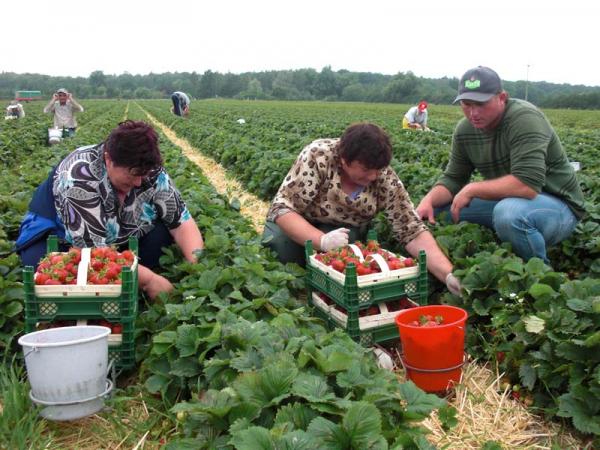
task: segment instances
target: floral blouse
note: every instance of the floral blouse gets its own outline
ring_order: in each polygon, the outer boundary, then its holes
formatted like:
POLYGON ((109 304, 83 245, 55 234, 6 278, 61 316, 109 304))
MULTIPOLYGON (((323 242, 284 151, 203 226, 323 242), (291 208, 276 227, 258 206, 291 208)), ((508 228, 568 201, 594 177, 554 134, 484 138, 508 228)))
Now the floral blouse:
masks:
POLYGON ((103 144, 78 148, 62 160, 57 168, 53 182, 53 191, 57 214, 65 227, 66 240, 78 247, 91 246, 124 245, 130 236, 140 238, 153 229, 156 221, 160 220, 170 229, 176 228, 191 217, 190 213, 167 173, 162 169, 150 178, 143 181, 140 187, 132 189, 121 204, 108 176, 103 155, 103 144))
POLYGON ((309 221, 342 226, 361 226, 371 221, 378 212, 383 211, 391 224, 396 237, 402 245, 406 245, 427 228, 419 218, 406 190, 394 170, 388 166, 380 172, 379 177, 355 196, 348 195, 342 189, 340 159, 337 146, 339 139, 321 139, 313 142, 304 148, 282 183, 267 215, 267 220, 274 221, 281 216, 293 210, 309 221))

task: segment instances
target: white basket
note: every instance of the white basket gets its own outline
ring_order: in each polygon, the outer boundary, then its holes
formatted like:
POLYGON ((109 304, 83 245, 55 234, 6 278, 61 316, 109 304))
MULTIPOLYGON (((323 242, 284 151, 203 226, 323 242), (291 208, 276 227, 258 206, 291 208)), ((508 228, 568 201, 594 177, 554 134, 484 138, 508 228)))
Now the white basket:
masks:
MULTIPOLYGON (((381 314, 359 317, 359 330, 365 330, 395 323, 395 318, 400 311, 389 311, 385 302, 377 304, 381 314)), ((336 309, 334 305, 329 305, 315 292, 312 293, 313 305, 326 313, 336 322, 343 327, 346 327, 348 315, 336 309)), ((415 302, 414 306, 418 306, 415 302)))
MULTIPOLYGON (((415 262, 414 266, 390 271, 389 267, 382 256, 378 254, 371 255, 378 263, 382 272, 358 276, 357 281, 358 287, 362 287, 377 283, 392 281, 415 277, 419 272, 419 264, 415 262)), ((315 254, 309 256, 309 263, 321 271, 325 273, 331 278, 345 285, 345 274, 338 271, 316 259, 315 254)), ((352 249, 362 263, 362 254, 357 246, 351 245, 352 249)), ((387 251, 392 255, 396 256, 391 252, 387 251)), ((403 260, 407 258, 399 257, 403 260)))
MULTIPOLYGON (((121 295, 122 289, 122 285, 118 284, 97 285, 91 284, 87 284, 87 273, 91 258, 90 254, 92 249, 84 247, 81 251, 81 260, 78 265, 77 284, 73 285, 40 285, 34 284, 34 294, 38 297, 117 297, 121 295)), ((132 276, 136 276, 137 262, 137 257, 135 257, 131 267, 132 276)), ((58 251, 51 254, 61 254, 58 251)), ((37 272, 34 277, 34 283, 37 276, 37 272)))

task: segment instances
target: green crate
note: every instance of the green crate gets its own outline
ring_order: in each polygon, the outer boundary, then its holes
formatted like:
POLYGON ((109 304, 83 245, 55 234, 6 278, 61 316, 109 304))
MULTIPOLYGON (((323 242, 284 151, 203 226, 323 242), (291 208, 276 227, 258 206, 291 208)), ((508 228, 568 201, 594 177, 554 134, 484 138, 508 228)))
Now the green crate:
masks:
POLYGON ((419 269, 415 276, 396 280, 376 282, 365 286, 359 286, 354 264, 349 264, 345 272, 344 284, 332 278, 328 274, 309 264, 309 256, 314 253, 311 241, 306 241, 306 284, 310 300, 312 289, 322 292, 349 312, 357 312, 361 309, 367 308, 373 304, 405 296, 420 305, 427 305, 428 289, 428 277, 425 252, 421 251, 418 258, 419 269))
MULTIPOLYGON (((23 280, 25 295, 25 319, 33 321, 50 321, 58 319, 104 319, 109 320, 133 318, 137 315, 138 295, 138 279, 137 266, 133 271, 126 267, 122 271, 121 293, 117 296, 39 296, 35 294, 34 271, 33 266, 26 266, 23 271, 23 280)), ((57 251, 58 247, 55 235, 48 238, 48 252, 57 251)), ((137 242, 136 238, 131 238, 129 244, 131 250, 137 253, 137 242)))
POLYGON ((372 328, 365 330, 360 330, 358 324, 358 313, 348 314, 348 320, 345 328, 338 323, 329 314, 314 306, 312 309, 315 316, 323 319, 329 329, 339 328, 344 329, 351 338, 365 347, 369 347, 375 344, 393 340, 399 340, 399 331, 396 324, 390 324, 372 328))
MULTIPOLYGON (((425 251, 420 251, 418 258, 418 271, 415 276, 387 281, 379 281, 360 287, 354 264, 350 264, 346 267, 344 283, 339 282, 318 268, 310 264, 309 256, 315 253, 310 239, 305 245, 306 267, 306 273, 305 277, 308 302, 313 308, 315 315, 325 320, 329 328, 343 328, 355 340, 365 345, 382 342, 400 338, 396 324, 388 324, 364 330, 359 329, 359 311, 370 307, 371 305, 404 297, 408 298, 419 305, 426 305, 428 296, 428 276, 425 251), (347 314, 347 322, 345 328, 337 322, 326 312, 314 306, 312 292, 321 292, 338 305, 345 309, 347 314)), ((376 239, 376 234, 372 229, 368 235, 367 240, 376 239)))

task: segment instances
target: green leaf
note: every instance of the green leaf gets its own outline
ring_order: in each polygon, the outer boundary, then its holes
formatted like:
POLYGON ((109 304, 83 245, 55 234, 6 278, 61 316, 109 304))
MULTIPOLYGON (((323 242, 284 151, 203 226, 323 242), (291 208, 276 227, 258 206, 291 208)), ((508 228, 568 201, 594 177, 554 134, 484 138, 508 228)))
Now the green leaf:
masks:
POLYGON ((306 373, 300 373, 294 381, 292 391, 294 395, 304 398, 310 402, 317 402, 335 399, 335 395, 332 393, 325 377, 306 373))
POLYGON ((381 432, 381 415, 378 409, 372 404, 365 402, 355 402, 347 411, 342 420, 343 427, 350 439, 353 448, 369 448, 371 444, 377 441, 381 432))
POLYGON ((593 347, 600 344, 600 330, 595 332, 591 335, 585 339, 584 343, 586 347, 593 347))
POLYGON ((523 363, 519 369, 519 376, 522 384, 529 390, 533 390, 535 383, 537 379, 537 375, 535 370, 530 364, 526 362, 527 363, 523 363))
POLYGON ((538 299, 548 296, 549 297, 554 297, 558 294, 552 289, 552 287, 546 284, 534 283, 529 289, 529 293, 533 298, 538 299))
POLYGON ((147 390, 151 393, 163 393, 166 389, 171 381, 171 378, 165 376, 159 375, 151 375, 146 381, 144 385, 147 390))
POLYGON ((600 418, 597 410, 592 412, 584 402, 579 400, 571 393, 560 395, 559 400, 559 408, 557 415, 561 417, 572 417, 573 423, 578 430, 585 433, 600 434, 600 418))
POLYGON ((221 271, 219 268, 216 268, 204 271, 200 276, 197 282, 197 288, 203 290, 207 292, 211 292, 216 289, 219 278, 221 271))
POLYGON ((154 336, 153 337, 152 341, 154 342, 153 343, 171 344, 175 343, 175 342, 177 338, 177 333, 174 331, 163 331, 158 334, 154 336))
POLYGON ((258 427, 254 426, 245 430, 237 431, 233 432, 231 442, 234 447, 238 450, 278 450, 268 430, 262 427, 258 427))
POLYGON ((407 412, 413 415, 414 418, 418 419, 422 419, 426 417, 435 409, 445 406, 446 402, 433 394, 427 394, 416 386, 412 381, 409 381, 404 383, 400 384, 400 393, 407 403, 407 412))
POLYGON ((448 405, 438 409, 438 417, 442 424, 442 428, 446 431, 454 427, 458 424, 458 419, 456 418, 457 412, 456 408, 448 405))
POLYGON ((4 289, 3 295, 9 300, 24 300, 25 296, 24 289, 21 287, 17 288, 14 288, 4 289))
POLYGON ((20 302, 14 301, 7 305, 3 312, 6 317, 13 317, 19 314, 23 311, 23 306, 20 302))
POLYGON ((185 357, 195 355, 200 342, 200 338, 198 330, 195 325, 183 324, 185 325, 180 325, 177 329, 177 337, 176 346, 180 353, 180 357, 185 357))
POLYGON ((196 376, 201 372, 201 368, 196 357, 189 357, 187 358, 178 358, 173 361, 171 367, 172 367, 170 373, 173 375, 185 378, 186 377, 190 378, 196 376))
POLYGON ((585 312, 592 312, 592 303, 589 301, 576 298, 571 298, 567 299, 566 303, 569 308, 574 311, 585 312))
POLYGON ((283 405, 278 411, 275 420, 274 425, 292 424, 293 429, 299 429, 304 430, 308 427, 309 423, 319 415, 315 410, 306 405, 298 403, 292 403, 294 404, 283 405))
POLYGON ((322 450, 338 450, 351 448, 349 437, 341 427, 333 422, 321 417, 316 417, 310 424, 307 430, 308 433, 316 438, 320 442, 322 450))

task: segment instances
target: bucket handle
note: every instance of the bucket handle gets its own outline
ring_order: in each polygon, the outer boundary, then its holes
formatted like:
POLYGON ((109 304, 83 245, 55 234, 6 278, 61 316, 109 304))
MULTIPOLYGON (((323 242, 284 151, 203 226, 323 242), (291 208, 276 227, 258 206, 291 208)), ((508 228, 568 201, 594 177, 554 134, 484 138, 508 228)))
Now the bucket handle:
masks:
POLYGON ((407 364, 404 359, 404 354, 400 352, 400 361, 405 371, 408 369, 413 370, 418 372, 429 373, 438 373, 451 371, 460 368, 466 364, 467 360, 467 355, 465 351, 463 354, 463 361, 457 365, 448 368, 434 369, 427 369, 417 368, 407 364))
POLYGON ((38 352, 40 348, 33 346, 30 350, 25 353, 24 354, 24 358, 25 358, 30 354, 33 352, 38 352))
POLYGON ((34 403, 43 405, 48 406, 53 406, 70 405, 83 403, 98 399, 107 395, 111 392, 113 388, 113 384, 112 380, 108 379, 106 381, 106 387, 105 391, 90 398, 71 401, 66 402, 48 401, 40 400, 34 397, 32 390, 29 391, 29 397, 34 403))

